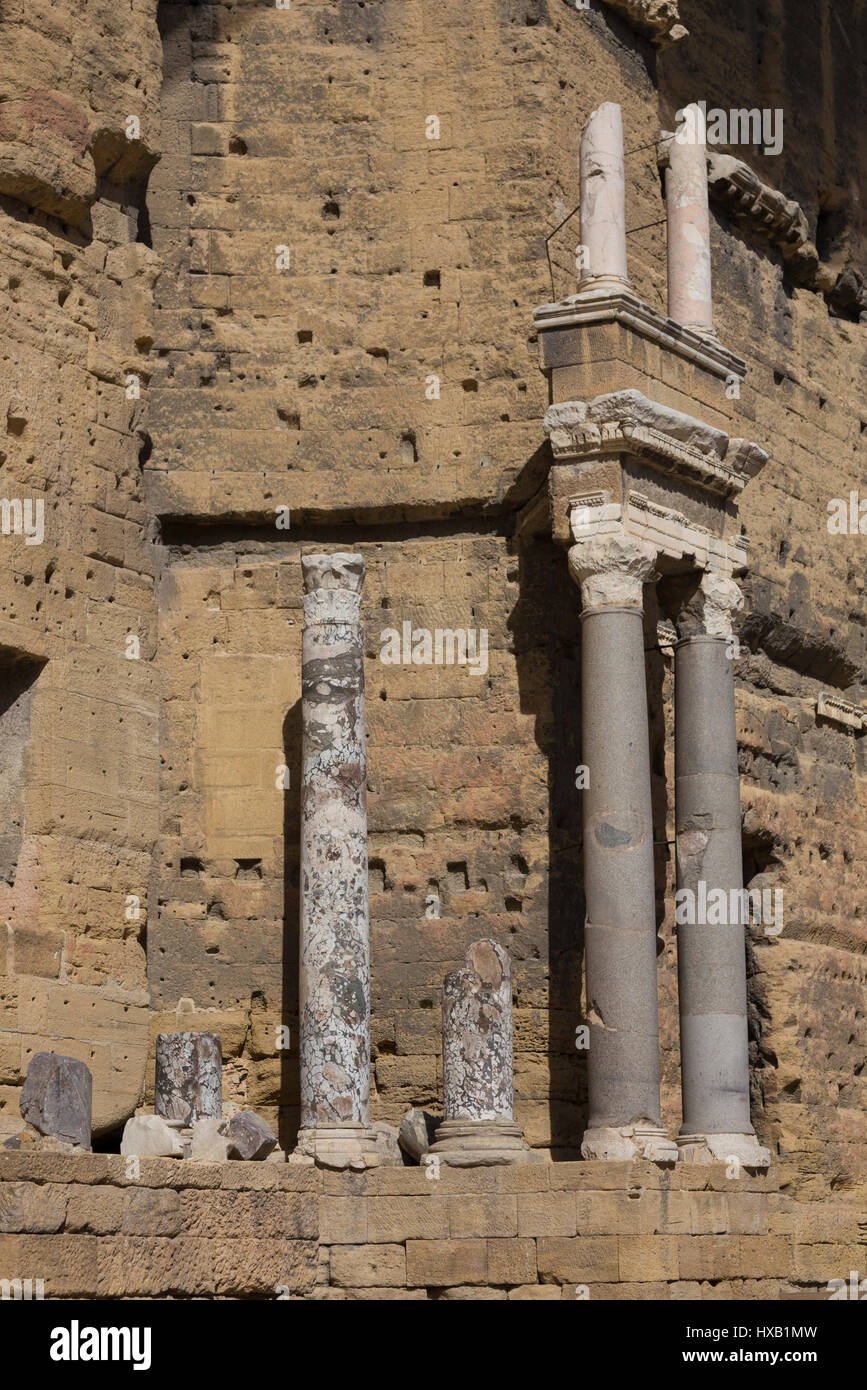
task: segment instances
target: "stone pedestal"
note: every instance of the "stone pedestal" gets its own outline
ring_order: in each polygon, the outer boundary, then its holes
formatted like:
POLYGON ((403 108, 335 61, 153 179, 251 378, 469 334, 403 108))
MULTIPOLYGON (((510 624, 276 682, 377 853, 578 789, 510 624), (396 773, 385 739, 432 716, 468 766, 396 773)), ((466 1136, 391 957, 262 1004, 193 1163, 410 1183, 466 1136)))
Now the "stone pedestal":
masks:
POLYGON ((218 1034, 179 1032, 157 1035, 156 1046, 154 1112, 176 1128, 186 1128, 205 1118, 220 1117, 222 1113, 222 1077, 221 1040, 218 1034))
POLYGON ((579 291, 628 287, 625 214, 625 184, 621 109, 616 103, 605 102, 593 111, 585 124, 580 143, 580 211, 581 241, 585 249, 586 264, 578 285, 579 291))
POLYGON ((675 645, 675 779, 677 880, 680 908, 677 928, 683 1115, 678 1145, 681 1157, 692 1161, 737 1161, 750 1168, 768 1167, 771 1154, 758 1144, 750 1119, 747 1003, 740 804, 730 617, 741 602, 740 590, 732 581, 707 574, 696 597, 678 617, 681 640, 675 645), (716 903, 712 914, 700 904, 716 903))
POLYGON ((363 653, 360 604, 365 568, 361 555, 339 553, 304 557, 302 708, 303 731, 300 988, 301 1118, 295 1159, 314 1161, 325 1167, 368 1166, 380 1161, 369 1113, 369 1011, 370 987, 363 653))
POLYGON ((569 550, 569 569, 582 591, 582 761, 589 770, 589 786, 582 791, 584 827, 586 1018, 590 1031, 588 1060, 589 1118, 581 1149, 584 1158, 647 1158, 666 1163, 676 1161, 676 1147, 667 1139, 660 1120, 655 896, 649 743, 643 631, 643 583, 654 575, 656 554, 652 548, 617 534, 576 544, 569 550))
POLYGON ((701 110, 694 105, 684 110, 685 120, 680 132, 686 139, 674 136, 664 145, 665 181, 667 214, 668 317, 679 324, 702 334, 713 334, 709 214, 708 204, 707 157, 701 110))
POLYGON ((423 1161, 427 1162, 432 1156, 457 1167, 534 1161, 534 1156, 523 1138, 523 1132, 514 1121, 512 994, 511 963, 507 952, 492 940, 484 939, 470 945, 462 968, 446 977, 443 992, 443 1051, 444 1119, 437 1131, 437 1139, 423 1161))

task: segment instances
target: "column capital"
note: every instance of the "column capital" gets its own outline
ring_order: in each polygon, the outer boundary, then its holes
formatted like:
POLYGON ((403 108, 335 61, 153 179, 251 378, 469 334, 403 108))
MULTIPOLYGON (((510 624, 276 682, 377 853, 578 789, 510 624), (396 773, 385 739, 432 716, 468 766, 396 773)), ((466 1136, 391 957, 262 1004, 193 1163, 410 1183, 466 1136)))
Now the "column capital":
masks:
POLYGON ((363 585, 366 569, 363 557, 357 553, 338 552, 330 554, 315 554, 303 556, 301 562, 304 591, 302 602, 305 624, 310 625, 326 623, 357 623, 359 619, 361 590, 363 585))
POLYGON ((734 614, 743 608, 744 600, 742 591, 734 581, 718 573, 705 572, 694 594, 677 615, 675 620, 680 640, 700 635, 725 638, 731 637, 734 614))
POLYGON ((585 610, 605 605, 619 605, 642 606, 642 586, 655 576, 657 553, 655 548, 621 533, 593 537, 575 544, 568 551, 569 573, 580 586, 585 610))

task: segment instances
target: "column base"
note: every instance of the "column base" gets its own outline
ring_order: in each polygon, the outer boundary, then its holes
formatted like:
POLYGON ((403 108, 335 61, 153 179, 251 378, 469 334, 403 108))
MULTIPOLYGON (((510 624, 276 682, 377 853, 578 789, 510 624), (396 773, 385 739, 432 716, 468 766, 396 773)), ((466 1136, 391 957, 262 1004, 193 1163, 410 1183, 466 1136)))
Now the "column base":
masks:
POLYGON ((452 1119, 441 1122, 436 1131, 436 1141, 422 1157, 422 1165, 430 1165, 434 1159, 454 1167, 467 1167, 533 1163, 539 1161, 539 1156, 528 1146, 519 1125, 507 1120, 483 1120, 452 1119))
POLYGON ((768 1149, 760 1145, 755 1134, 739 1133, 695 1133, 678 1135, 677 1144, 680 1161, 696 1163, 730 1163, 734 1161, 746 1168, 756 1170, 767 1170, 773 1157, 768 1149))
POLYGON ((678 1159, 678 1146, 668 1138, 664 1129, 656 1126, 635 1124, 619 1127, 597 1127, 586 1130, 581 1145, 581 1156, 586 1160, 627 1160, 644 1159, 665 1166, 675 1164, 678 1159))
POLYGON ((380 1166, 382 1159, 382 1153, 377 1141, 376 1130, 357 1122, 340 1125, 323 1125, 300 1130, 295 1150, 289 1155, 286 1162, 335 1170, 349 1169, 360 1170, 380 1166))
POLYGON ((612 274, 594 276, 586 276, 579 280, 577 287, 577 295, 586 296, 595 292, 604 295, 621 292, 633 292, 631 280, 612 274))

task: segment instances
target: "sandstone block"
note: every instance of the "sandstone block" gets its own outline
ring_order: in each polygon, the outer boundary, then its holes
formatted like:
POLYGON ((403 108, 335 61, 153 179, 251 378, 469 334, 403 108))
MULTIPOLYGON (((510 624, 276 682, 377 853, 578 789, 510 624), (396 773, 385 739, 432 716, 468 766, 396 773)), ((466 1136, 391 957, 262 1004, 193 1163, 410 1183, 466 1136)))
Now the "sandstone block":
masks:
POLYGON ((595 1281, 615 1281, 619 1278, 618 1237, 578 1237, 574 1238, 546 1237, 537 1240, 537 1262, 539 1280, 544 1283, 589 1283, 595 1281))
POLYGON ((406 1283, 406 1252, 402 1245, 379 1244, 375 1245, 339 1245, 332 1250, 330 1263, 331 1279, 335 1285, 348 1288, 365 1287, 404 1287, 406 1283))
POLYGON ((484 1285, 486 1276, 486 1242, 482 1240, 423 1240, 409 1239, 406 1244, 407 1284, 411 1287, 448 1287, 460 1285, 484 1285))
POLYGON ((565 1191, 534 1194, 517 1194, 518 1236, 575 1236, 577 1232, 577 1219, 576 1198, 574 1193, 565 1191))
POLYGON ((533 1239, 488 1239, 487 1244, 487 1259, 488 1283, 492 1285, 522 1285, 534 1283, 537 1277, 536 1244, 533 1239))

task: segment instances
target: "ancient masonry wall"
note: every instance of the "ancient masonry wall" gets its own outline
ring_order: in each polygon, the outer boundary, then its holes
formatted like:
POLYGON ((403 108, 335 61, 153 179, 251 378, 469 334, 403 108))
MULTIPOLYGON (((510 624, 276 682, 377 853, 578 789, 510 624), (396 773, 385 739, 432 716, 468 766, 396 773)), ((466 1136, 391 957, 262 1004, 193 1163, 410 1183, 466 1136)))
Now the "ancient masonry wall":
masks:
MULTIPOLYGON (((764 25, 749 0, 708 0, 692 20, 697 41, 656 53, 609 7, 583 14, 560 0, 308 0, 282 12, 269 5, 12 1, 2 6, 0 139, 0 463, 3 497, 44 504, 44 540, 0 537, 0 1133, 17 1131, 20 1088, 31 1054, 43 1048, 78 1056, 93 1070, 96 1141, 108 1143, 147 1089, 149 1036, 181 1026, 222 1035, 225 1098, 257 1107, 291 1148, 298 1122, 297 973, 302 554, 341 547, 363 554, 370 844, 372 1119, 396 1122, 408 1106, 442 1104, 440 989, 473 940, 493 936, 513 957, 516 1118, 533 1146, 561 1160, 574 1158, 586 1120, 586 1064, 574 1041, 582 1012, 579 603, 560 550, 515 539, 515 515, 542 483, 549 457, 540 425, 548 400, 532 326, 532 307, 573 291, 576 208, 578 131, 600 101, 619 102, 625 123, 630 276, 646 302, 665 308, 665 225, 655 141, 679 104, 701 92, 723 107, 772 102, 787 113, 784 156, 751 160, 764 181, 800 202, 816 264, 796 276, 780 249, 779 219, 714 202, 711 228, 716 330, 749 366, 739 401, 705 400, 771 453, 741 508, 751 545, 736 687, 746 883, 784 889, 783 933, 748 941, 753 1118, 787 1191, 677 1170, 666 1176, 563 1162, 520 1173, 320 1175, 244 1165, 142 1164, 143 1180, 110 1157, 2 1154, 4 1270, 56 1270, 54 1292, 273 1293, 278 1286, 339 1297, 389 1268, 394 1288, 564 1291, 574 1281, 691 1296, 778 1296, 855 1269, 865 1138, 865 762, 863 734, 815 714, 820 691, 864 702, 863 537, 827 533, 827 501, 862 485, 866 442, 863 329, 853 308, 865 259, 858 208, 857 31, 841 31, 830 0, 764 25), (384 665, 380 633, 403 626, 487 631, 485 668, 384 665), (843 273, 855 287, 848 306, 830 293, 843 273)), ((663 1124, 679 1123, 673 842, 672 659, 650 615, 645 631, 656 824, 663 1124)), ((585 396, 614 388, 622 364, 592 353, 575 378, 585 396)), ((684 403, 646 362, 660 399, 684 403)))
MULTIPOLYGON (((529 319, 532 306, 573 291, 576 218, 544 241, 578 203, 577 138, 590 109, 607 99, 623 107, 630 277, 648 303, 665 308, 665 212, 654 141, 685 95, 742 106, 741 74, 772 71, 774 101, 786 110, 784 155, 754 161, 762 176, 799 197, 829 285, 862 244, 850 196, 853 123, 826 128, 819 89, 806 84, 804 32, 783 15, 774 31, 755 27, 749 6, 702 6, 701 45, 675 44, 656 57, 615 17, 576 12, 558 0, 438 4, 374 4, 163 7, 163 156, 148 185, 153 241, 165 269, 157 285, 157 347, 147 411, 154 447, 146 468, 149 506, 163 520, 159 651, 166 682, 159 921, 151 928, 149 970, 156 1028, 171 1026, 180 999, 193 1001, 192 1025, 222 1031, 229 1095, 263 1108, 290 1144, 298 1121, 297 1055, 274 1052, 277 1023, 296 1028, 297 873, 295 801, 274 789, 281 764, 298 788, 301 552, 335 545, 364 554, 371 893, 373 1117, 394 1122, 410 1103, 434 1107, 441 1098, 440 988, 472 939, 493 934, 514 957, 516 1116, 535 1146, 573 1158, 586 1116, 585 1065, 573 1042, 580 1018, 581 896, 578 603, 560 554, 541 542, 518 547, 513 518, 545 470, 539 422, 548 401, 529 319), (403 624, 488 630, 488 671, 382 664, 380 633, 403 624), (274 525, 279 506, 291 509, 289 532, 274 525)), ((864 765, 861 736, 815 716, 820 689, 863 699, 865 641, 859 537, 828 537, 826 503, 858 485, 864 457, 862 328, 795 281, 760 217, 737 221, 713 204, 712 261, 717 332, 749 366, 739 400, 704 400, 772 454, 741 510, 751 543, 736 692, 747 885, 784 888, 783 934, 749 940, 753 1119, 792 1179, 818 1191, 855 1180, 865 1136, 864 765)), ((657 848, 663 1120, 671 1131, 679 1121, 674 928, 672 657, 650 622, 646 634, 657 848)), ((821 11, 823 85, 848 90, 853 54, 821 11)), ((619 385, 617 361, 580 367, 575 392, 588 396, 619 385)))
POLYGON ((331 1173, 250 1163, 208 1164, 142 1158, 137 1178, 131 1176, 128 1159, 106 1156, 19 1155, 0 1154, 3 1202, 0 1242, 1 1267, 44 1279, 45 1298, 249 1297, 287 1299, 500 1299, 504 1300, 707 1299, 773 1300, 827 1298, 827 1282, 860 1267, 863 1231, 855 1204, 837 1201, 797 1204, 766 1177, 731 1179, 722 1165, 680 1165, 668 1174, 649 1163, 585 1162, 473 1171, 442 1168, 433 1182, 422 1170, 383 1169, 366 1174, 331 1173))
POLYGON ((49 0, 12 1, 0 15, 0 458, 4 514, 0 574, 0 699, 3 771, 0 775, 0 1135, 20 1130, 19 1089, 34 1051, 49 1049, 82 1059, 94 1074, 94 1128, 98 1135, 115 1130, 142 1094, 148 1043, 145 943, 153 849, 157 830, 158 694, 153 552, 140 482, 149 445, 141 423, 153 342, 152 293, 158 261, 149 244, 145 198, 148 175, 159 154, 162 56, 154 1, 75 0, 60 7, 49 0))

